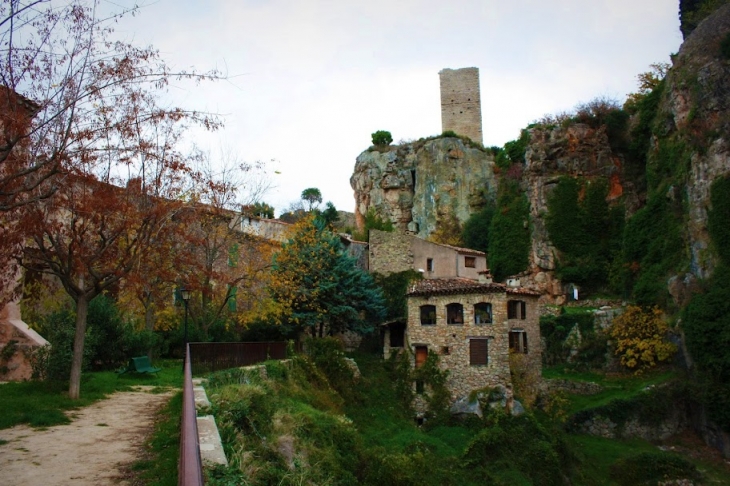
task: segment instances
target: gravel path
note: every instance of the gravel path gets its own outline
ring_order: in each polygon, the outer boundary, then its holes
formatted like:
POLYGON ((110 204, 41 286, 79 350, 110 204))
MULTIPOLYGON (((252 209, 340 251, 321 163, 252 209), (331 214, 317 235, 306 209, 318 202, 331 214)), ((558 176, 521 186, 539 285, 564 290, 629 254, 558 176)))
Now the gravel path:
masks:
POLYGON ((86 486, 130 484, 125 480, 125 468, 144 456, 143 444, 152 431, 156 411, 169 400, 173 393, 154 394, 145 389, 150 387, 136 387, 134 392, 116 392, 108 398, 83 409, 71 412, 72 420, 70 424, 37 429, 22 425, 0 431, 0 441, 8 441, 0 446, 0 483, 4 486, 44 486, 63 485, 86 486))

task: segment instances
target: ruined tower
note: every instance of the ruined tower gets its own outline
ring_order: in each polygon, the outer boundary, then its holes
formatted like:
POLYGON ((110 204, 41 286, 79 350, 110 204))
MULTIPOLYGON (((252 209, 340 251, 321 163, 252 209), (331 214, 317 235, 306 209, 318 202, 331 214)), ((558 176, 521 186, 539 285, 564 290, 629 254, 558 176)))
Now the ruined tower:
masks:
POLYGON ((477 142, 483 143, 479 78, 478 68, 474 67, 456 69, 444 69, 439 72, 440 82, 442 131, 452 131, 459 135, 464 135, 477 142))

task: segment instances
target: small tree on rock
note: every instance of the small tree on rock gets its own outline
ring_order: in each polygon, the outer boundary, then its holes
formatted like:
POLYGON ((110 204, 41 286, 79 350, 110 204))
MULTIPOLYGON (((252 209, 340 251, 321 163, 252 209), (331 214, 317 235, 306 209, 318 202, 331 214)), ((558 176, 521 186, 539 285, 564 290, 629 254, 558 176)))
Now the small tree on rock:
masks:
POLYGON ((372 133, 372 143, 377 147, 384 147, 390 145, 393 141, 392 134, 388 131, 380 130, 372 133))

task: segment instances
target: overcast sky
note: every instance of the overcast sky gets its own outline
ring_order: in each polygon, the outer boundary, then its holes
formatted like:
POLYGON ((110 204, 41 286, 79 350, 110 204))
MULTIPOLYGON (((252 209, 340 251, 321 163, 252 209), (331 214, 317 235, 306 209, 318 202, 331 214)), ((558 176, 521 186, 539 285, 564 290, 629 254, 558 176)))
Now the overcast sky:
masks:
POLYGON ((221 68, 230 78, 226 81, 192 87, 173 87, 171 93, 177 104, 224 114, 226 128, 215 135, 195 134, 196 143, 215 152, 222 146, 234 150, 244 161, 269 161, 269 173, 277 188, 263 198, 277 209, 277 215, 307 187, 317 187, 338 209, 354 211, 354 197, 349 182, 357 155, 368 148, 372 131, 389 130, 397 142, 441 133, 438 71, 444 68, 479 67, 480 74, 484 144, 500 146, 518 137, 520 129, 545 114, 569 110, 579 103, 604 95, 623 102, 626 94, 636 90, 636 75, 649 69, 651 62, 668 62, 681 43, 678 16, 678 0, 427 0, 207 0, 159 0, 119 23, 117 34, 137 44, 153 44, 172 67, 221 68))

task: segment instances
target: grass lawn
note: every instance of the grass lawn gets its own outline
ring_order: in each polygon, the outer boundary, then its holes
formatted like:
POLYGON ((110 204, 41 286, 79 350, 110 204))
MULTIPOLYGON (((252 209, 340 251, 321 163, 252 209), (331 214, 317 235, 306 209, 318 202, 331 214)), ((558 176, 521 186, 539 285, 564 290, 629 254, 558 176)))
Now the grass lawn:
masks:
POLYGON ((568 413, 572 414, 578 411, 605 405, 616 399, 629 399, 648 387, 664 383, 680 376, 678 372, 671 370, 653 370, 640 375, 630 374, 619 374, 609 375, 593 372, 576 372, 561 366, 543 368, 543 378, 552 379, 565 379, 573 381, 580 381, 593 382, 603 387, 603 391, 594 395, 568 395, 569 404, 568 413))
POLYGON ((163 388, 182 386, 182 365, 179 360, 155 362, 155 366, 164 368, 155 375, 143 375, 130 373, 119 375, 112 371, 83 373, 82 377, 80 398, 76 400, 69 399, 67 393, 68 383, 64 381, 42 381, 13 382, 0 385, 0 421, 0 429, 8 428, 18 424, 28 424, 34 427, 42 427, 71 422, 65 412, 87 406, 117 391, 130 390, 132 386, 139 385, 157 386, 163 388))

